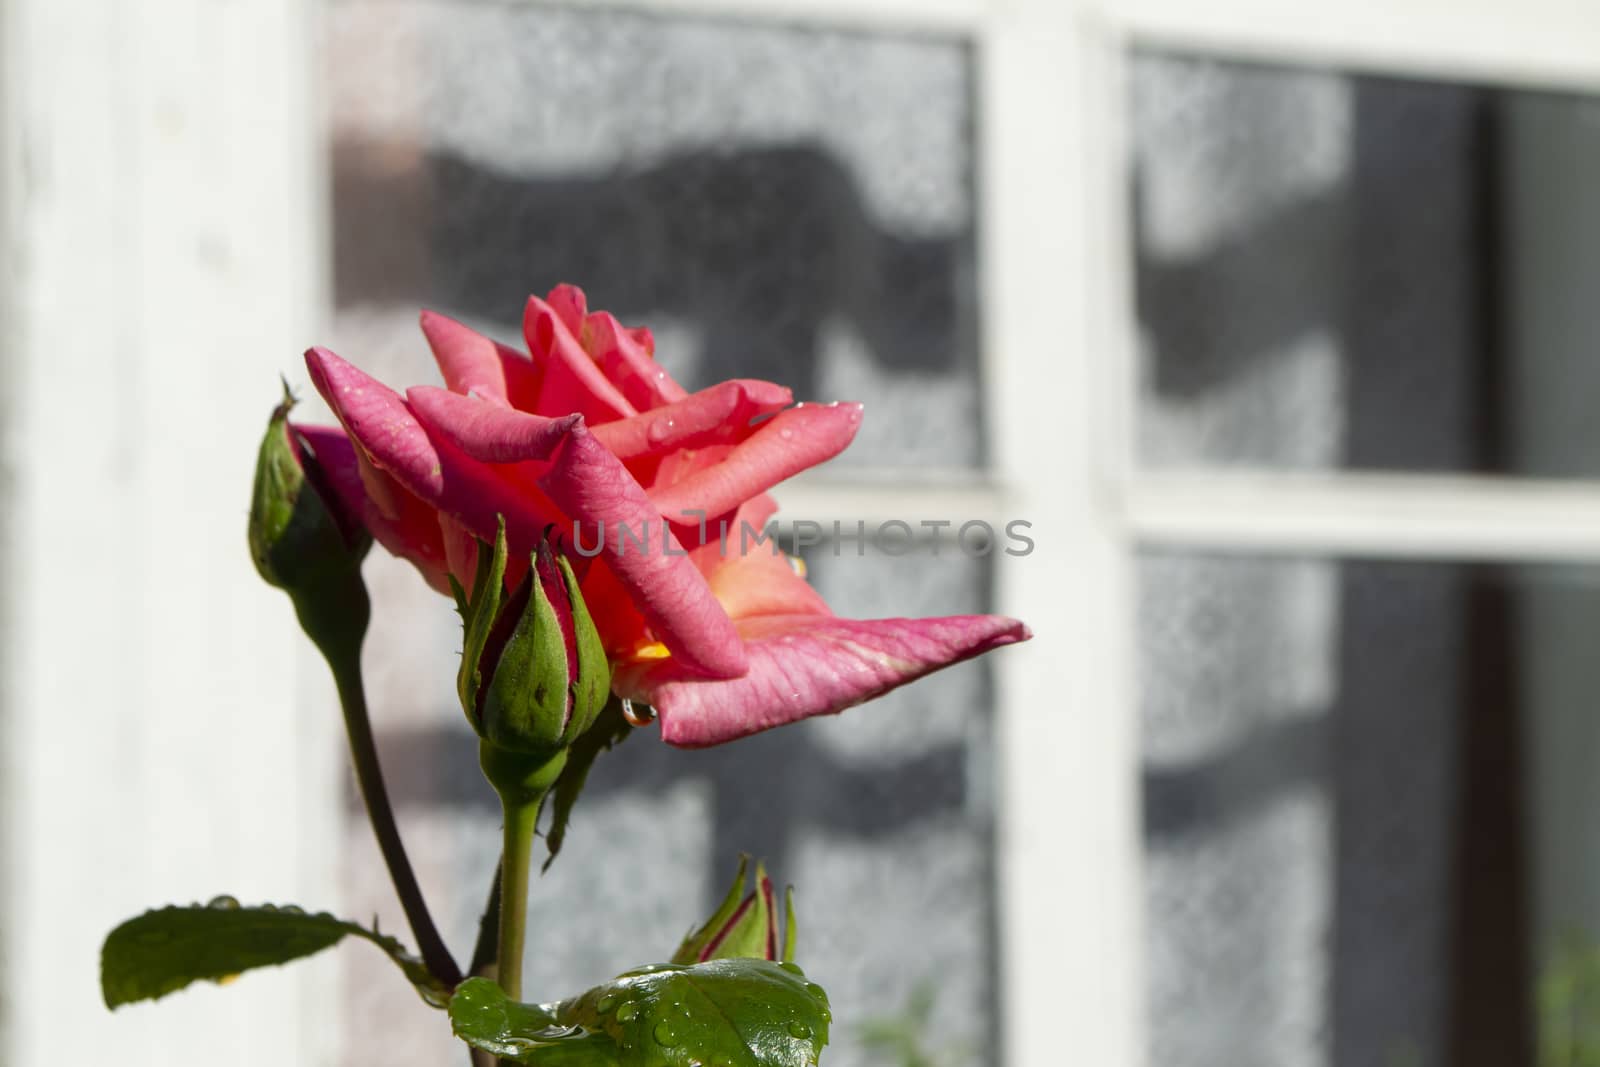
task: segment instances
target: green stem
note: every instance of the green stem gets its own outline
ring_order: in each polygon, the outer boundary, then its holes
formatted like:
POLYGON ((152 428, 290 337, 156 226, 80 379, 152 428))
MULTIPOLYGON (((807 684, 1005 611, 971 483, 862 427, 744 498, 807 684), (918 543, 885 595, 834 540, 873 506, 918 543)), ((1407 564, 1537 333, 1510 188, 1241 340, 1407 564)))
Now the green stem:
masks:
POLYGON ((435 926, 408 858, 387 793, 370 723, 359 661, 359 643, 341 642, 319 643, 333 673, 340 700, 357 783, 384 860, 422 958, 429 971, 448 988, 454 988, 462 980, 462 974, 435 926))
POLYGON ((501 800, 503 815, 503 847, 501 860, 497 972, 498 983, 512 1000, 522 999, 522 961, 525 938, 526 913, 533 840, 543 802, 567 762, 567 749, 535 754, 511 751, 484 741, 480 743, 480 766, 501 800))
POLYGON ((498 981, 508 996, 520 1002, 522 995, 522 965, 525 940, 526 913, 533 837, 543 797, 530 803, 505 804, 500 916, 498 946, 498 981))

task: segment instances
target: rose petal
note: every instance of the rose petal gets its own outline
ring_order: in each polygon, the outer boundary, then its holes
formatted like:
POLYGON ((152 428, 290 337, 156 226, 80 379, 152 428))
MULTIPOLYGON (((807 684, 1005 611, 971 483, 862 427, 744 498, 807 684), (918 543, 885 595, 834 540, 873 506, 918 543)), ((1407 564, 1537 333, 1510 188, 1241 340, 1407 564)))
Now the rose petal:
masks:
POLYGON ((606 532, 602 556, 660 641, 686 666, 703 677, 730 678, 743 674, 748 665, 740 639, 730 619, 668 525, 659 517, 646 494, 621 463, 581 425, 576 426, 550 472, 540 480, 552 500, 574 519, 590 526, 589 537, 596 538, 598 527, 606 532), (643 533, 647 546, 642 550, 621 536, 623 529, 643 533))
POLYGON ((538 297, 530 297, 526 306, 523 323, 525 338, 536 363, 541 367, 543 379, 535 411, 546 416, 558 416, 574 413, 583 414, 588 421, 598 424, 637 414, 636 409, 605 376, 554 309, 538 297))
MULTIPOLYGON (((493 539, 501 516, 505 517, 511 550, 529 554, 544 528, 562 516, 447 440, 434 440, 399 395, 326 349, 312 349, 305 354, 313 382, 353 439, 373 464, 426 504, 453 517, 486 542, 493 539)), ((510 412, 488 402, 459 398, 461 402, 486 410, 510 412)))
POLYGON ((421 327, 449 389, 460 394, 476 393, 516 407, 530 409, 537 399, 540 382, 539 370, 529 358, 509 347, 494 341, 451 318, 431 311, 423 311, 420 317, 421 327))
POLYGON ((550 307, 574 337, 580 336, 584 321, 588 314, 586 296, 582 289, 569 283, 563 283, 558 285, 547 294, 547 301, 550 307))
POLYGON ((312 451, 328 488, 335 493, 348 513, 354 515, 377 542, 394 555, 414 564, 433 588, 448 593, 446 554, 432 509, 365 460, 343 430, 338 428, 295 424, 292 429, 312 451))
POLYGON ((561 530, 579 539, 578 550, 601 546, 599 553, 659 640, 685 663, 703 675, 722 678, 740 675, 746 667, 742 646, 730 620, 680 543, 653 508, 648 497, 625 467, 586 428, 578 415, 556 420, 514 411, 431 387, 415 387, 407 393, 420 419, 472 459, 494 464, 537 463, 533 475, 555 509, 578 526, 561 523, 561 530))
POLYGON ((584 346, 608 378, 637 409, 644 411, 682 400, 688 393, 648 353, 642 345, 609 313, 598 312, 587 315, 580 337, 584 346))
POLYGON ((626 418, 591 427, 591 431, 612 453, 625 460, 743 439, 752 432, 751 419, 787 408, 793 397, 787 388, 759 380, 730 380, 687 396, 675 402, 626 418))
POLYGON ((960 616, 940 618, 861 621, 815 616, 771 616, 739 622, 751 666, 742 678, 712 681, 693 678, 671 659, 638 659, 618 666, 612 685, 621 696, 650 703, 659 714, 663 740, 680 747, 706 747, 813 716, 834 713, 863 702, 945 666, 1032 636, 1025 624, 997 616, 960 616))
POLYGON ((707 518, 702 532, 699 523, 674 528, 681 536, 705 541, 691 551, 691 558, 708 581, 716 598, 733 620, 759 615, 832 614, 820 594, 802 577, 796 562, 780 550, 775 537, 766 536, 766 526, 777 506, 769 495, 763 494, 746 502, 734 514, 707 518))
POLYGON ((407 390, 406 399, 421 422, 474 459, 489 464, 546 463, 576 425, 582 421, 582 415, 573 414, 552 418, 506 408, 432 386, 416 386, 407 390))
POLYGON ((673 518, 693 509, 715 515, 730 511, 749 498, 806 469, 837 455, 851 442, 860 424, 863 409, 859 403, 819 405, 803 404, 778 413, 716 463, 687 475, 673 484, 652 489, 651 497, 663 515, 673 518))

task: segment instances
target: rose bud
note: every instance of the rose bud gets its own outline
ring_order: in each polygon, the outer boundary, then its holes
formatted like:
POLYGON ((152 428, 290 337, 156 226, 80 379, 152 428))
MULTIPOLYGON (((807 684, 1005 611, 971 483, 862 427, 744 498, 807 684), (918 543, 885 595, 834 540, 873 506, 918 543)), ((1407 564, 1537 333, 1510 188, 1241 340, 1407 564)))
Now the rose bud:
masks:
POLYGON ((781 943, 773 886, 761 863, 756 864, 754 890, 744 895, 749 856, 741 856, 738 870, 727 895, 706 924, 689 934, 670 960, 675 964, 694 964, 714 959, 753 958, 792 963, 794 955, 796 932, 792 887, 786 888, 784 908, 785 918, 781 943))
POLYGON ((595 721, 610 692, 610 666, 569 562, 541 538, 526 574, 509 595, 504 587, 508 548, 502 523, 491 554, 480 545, 478 568, 471 599, 456 585, 466 629, 458 688, 464 711, 477 734, 490 745, 510 752, 543 757, 563 751, 595 721))
POLYGON ((284 399, 274 410, 258 453, 248 533, 252 557, 262 578, 278 588, 291 589, 308 585, 326 571, 343 571, 360 564, 372 542, 360 521, 346 513, 337 493, 323 483, 322 469, 309 443, 287 420, 295 401, 285 384, 284 399))
MULTIPOLYGON (((366 625, 367 599, 359 568, 372 540, 360 519, 350 514, 311 442, 287 421, 295 401, 285 384, 283 401, 274 409, 258 452, 248 530, 252 558, 263 580, 290 593, 304 629, 321 645, 330 640, 358 640, 366 625)), ((332 438, 325 441, 327 447, 350 449, 343 439, 332 438)), ((338 470, 341 457, 328 457, 338 470)))

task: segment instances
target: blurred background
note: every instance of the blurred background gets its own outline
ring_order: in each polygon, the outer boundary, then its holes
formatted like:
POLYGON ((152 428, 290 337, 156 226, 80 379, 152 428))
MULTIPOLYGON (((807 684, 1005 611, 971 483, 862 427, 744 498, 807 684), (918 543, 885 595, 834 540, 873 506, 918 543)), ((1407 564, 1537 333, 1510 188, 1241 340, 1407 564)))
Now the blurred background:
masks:
MULTIPOLYGON (((734 375, 775 379, 804 399, 865 401, 868 417, 851 451, 779 492, 783 521, 1030 522, 1034 552, 973 558, 931 541, 892 559, 843 535, 804 550, 811 579, 842 615, 999 612, 1026 618, 1037 640, 906 688, 868 707, 706 752, 673 752, 647 730, 598 763, 562 855, 533 891, 527 988, 554 997, 671 951, 750 851, 798 889, 801 960, 836 1005, 832 1067, 1032 1067, 1070 1061, 1129 1067, 1571 1067, 1600 1061, 1600 419, 1600 19, 1575 0, 1358 0, 1293 10, 1255 0, 634 0, 626 4, 491 0, 169 0, 161 5, 0 1, 0 960, 0 1064, 111 1057, 130 1064, 345 1065, 465 1062, 434 1017, 365 945, 111 1016, 99 1005, 95 954, 113 923, 166 900, 301 901, 406 934, 347 769, 332 686, 243 547, 248 478, 280 373, 308 395, 299 351, 322 342, 396 386, 436 378, 415 315, 425 305, 515 342, 525 295, 571 280, 626 323, 651 326, 661 361, 691 390, 734 375)), ((380 550, 366 566, 376 605, 366 670, 380 745, 407 841, 448 940, 467 955, 498 849, 497 813, 452 693, 460 626, 448 604, 380 550)))

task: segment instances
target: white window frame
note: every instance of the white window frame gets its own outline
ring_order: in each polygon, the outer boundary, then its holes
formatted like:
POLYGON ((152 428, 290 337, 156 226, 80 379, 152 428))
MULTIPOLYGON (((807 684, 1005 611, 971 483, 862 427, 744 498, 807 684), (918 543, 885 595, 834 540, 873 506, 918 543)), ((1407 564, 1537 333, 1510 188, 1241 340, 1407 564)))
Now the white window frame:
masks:
MULTIPOLYGON (((0 910, 6 966, 0 1061, 39 1064, 71 1047, 115 1050, 124 1063, 215 1062, 196 1050, 218 1043, 238 1065, 332 1064, 332 962, 254 977, 248 999, 203 989, 152 1012, 95 1013, 94 953, 108 925, 147 904, 215 890, 332 902, 338 769, 331 706, 287 664, 301 657, 283 602, 240 565, 247 457, 277 370, 327 323, 325 160, 315 71, 318 0, 0 1, 0 328, 9 396, 0 449, 9 474, 0 735, 6 867, 0 910), (85 775, 118 782, 124 802, 108 813, 71 782, 85 775)), ((1134 375, 1122 61, 1133 42, 1283 62, 1308 62, 1405 75, 1600 91, 1600 23, 1576 0, 1354 0, 1313 6, 1256 0, 631 0, 634 7, 969 36, 977 49, 983 372, 991 468, 974 482, 893 490, 812 479, 784 491, 787 515, 812 518, 971 514, 1031 520, 1037 551, 997 570, 996 609, 1028 620, 1038 640, 997 657, 1002 1036, 1010 1067, 1050 1067, 1063 1061, 1142 1067, 1145 1035, 1132 559, 1142 545, 1431 558, 1600 560, 1600 491, 1591 484, 1368 475, 1152 474, 1133 463, 1134 375)))

